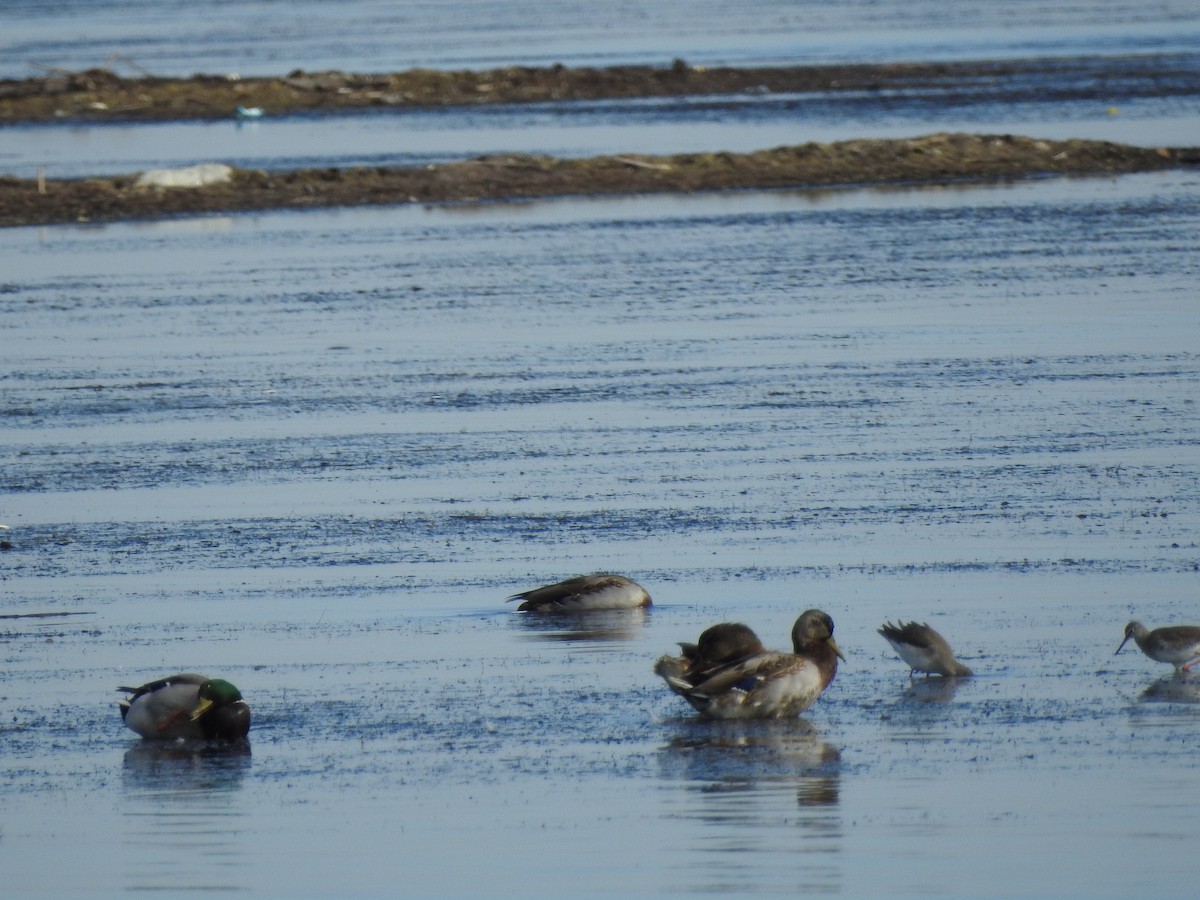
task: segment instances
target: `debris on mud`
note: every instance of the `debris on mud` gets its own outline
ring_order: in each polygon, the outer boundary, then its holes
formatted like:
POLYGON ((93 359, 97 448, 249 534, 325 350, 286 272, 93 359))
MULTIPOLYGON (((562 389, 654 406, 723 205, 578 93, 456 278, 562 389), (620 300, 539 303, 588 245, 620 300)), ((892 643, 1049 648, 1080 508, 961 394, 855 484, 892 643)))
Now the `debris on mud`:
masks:
POLYGON ((413 70, 378 74, 294 71, 280 78, 198 74, 187 78, 156 77, 138 69, 135 77, 125 77, 106 67, 77 72, 49 69, 39 77, 0 80, 0 125, 44 121, 148 121, 231 118, 245 114, 273 116, 303 112, 334 113, 372 108, 394 110, 459 105, 577 101, 645 97, 925 91, 944 91, 947 102, 969 103, 982 94, 988 98, 1091 99, 1108 104, 1139 96, 1192 95, 1197 87, 1190 67, 1169 55, 1142 60, 1122 59, 1116 67, 1111 61, 1081 57, 1022 60, 736 68, 694 66, 678 58, 670 66, 565 67, 512 67, 480 71, 413 70))
MULTIPOLYGON (((1200 159, 1197 149, 1149 149, 1092 141, 1048 141, 1004 135, 938 134, 906 140, 859 140, 785 147, 744 154, 717 152, 655 157, 631 154, 585 159, 559 159, 527 155, 503 155, 423 168, 328 168, 278 172, 231 169, 225 181, 186 188, 168 186, 173 173, 153 173, 165 183, 147 188, 145 173, 71 180, 0 178, 0 226, 100 221, 281 208, 451 202, 620 193, 676 192, 898 183, 949 183, 1056 175, 1117 173, 1195 165, 1200 159)), ((669 67, 621 66, 608 68, 512 67, 488 71, 415 70, 380 75, 296 71, 278 78, 199 75, 188 78, 161 78, 142 72, 127 78, 106 67, 73 73, 50 69, 41 77, 0 81, 0 126, 34 122, 135 121, 338 113, 376 107, 400 116, 407 109, 446 105, 575 101, 610 98, 823 92, 932 91, 953 103, 968 103, 981 92, 988 96, 1089 97, 1107 103, 1127 97, 1195 91, 1194 79, 1180 76, 1182 63, 1167 56, 1112 64, 1081 58, 1007 61, 763 68, 705 68, 677 60, 669 67)))
POLYGON ((1080 140, 1054 141, 1007 135, 942 134, 899 140, 864 139, 783 147, 744 154, 723 152, 652 156, 635 154, 578 159, 525 155, 489 156, 463 162, 417 168, 385 167, 322 168, 282 172, 230 169, 230 178, 194 187, 140 187, 137 174, 75 180, 20 179, 0 176, 0 226, 106 221, 272 209, 476 201, 565 196, 785 188, 901 183, 969 183, 1054 175, 1114 174, 1175 168, 1200 163, 1200 148, 1148 149, 1106 142, 1080 140))

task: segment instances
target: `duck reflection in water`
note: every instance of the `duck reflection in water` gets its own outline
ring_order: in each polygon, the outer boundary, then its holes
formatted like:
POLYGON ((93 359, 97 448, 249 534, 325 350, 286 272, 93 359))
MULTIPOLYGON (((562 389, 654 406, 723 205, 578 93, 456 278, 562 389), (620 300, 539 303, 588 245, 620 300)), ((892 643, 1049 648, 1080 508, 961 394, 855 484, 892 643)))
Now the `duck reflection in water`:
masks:
POLYGON ((247 891, 252 854, 242 838, 244 813, 240 791, 244 777, 252 765, 249 741, 213 741, 195 739, 171 741, 142 741, 124 754, 122 805, 123 843, 137 851, 124 855, 126 891, 159 897, 167 892, 196 891, 225 893, 247 891))
POLYGON ((670 722, 674 732, 657 756, 662 780, 669 793, 667 841, 668 849, 678 848, 692 859, 677 888, 684 896, 711 893, 739 894, 739 886, 731 883, 730 854, 735 853, 743 866, 765 865, 803 853, 804 884, 790 884, 787 892, 829 897, 842 893, 844 875, 839 861, 844 841, 844 827, 840 810, 840 754, 806 719, 740 720, 687 719, 670 722))
POLYGON ((678 720, 675 724, 677 730, 660 752, 660 769, 665 777, 681 778, 718 785, 729 778, 748 781, 790 779, 798 776, 835 777, 840 764, 840 753, 836 747, 824 740, 814 726, 804 718, 778 720, 678 720))
POLYGON ((251 747, 248 740, 226 741, 193 739, 164 742, 142 742, 130 748, 124 755, 124 780, 127 788, 144 791, 217 791, 237 789, 251 764, 251 747))
POLYGON ((637 638, 649 619, 649 609, 642 608, 584 611, 558 614, 553 616, 522 616, 517 619, 520 625, 533 639, 568 642, 578 641, 609 642, 631 641, 637 638))

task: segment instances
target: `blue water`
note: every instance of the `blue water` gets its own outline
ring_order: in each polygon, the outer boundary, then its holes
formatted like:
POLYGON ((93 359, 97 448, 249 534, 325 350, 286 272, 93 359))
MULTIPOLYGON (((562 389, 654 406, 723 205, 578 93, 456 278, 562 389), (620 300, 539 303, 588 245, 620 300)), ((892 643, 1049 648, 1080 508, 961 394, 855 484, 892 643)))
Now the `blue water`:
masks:
MULTIPOLYGON (((13 896, 585 896, 1118 897, 1179 894, 1194 876, 1199 685, 1117 644, 1130 617, 1155 625, 1200 621, 1200 317, 1200 177, 1183 172, 1004 185, 638 197, 294 212, 0 231, 0 784, 0 873, 13 896), (717 725, 700 721, 650 673, 653 660, 722 618, 748 621, 774 647, 808 606, 830 611, 847 661, 822 701, 794 722, 717 725), (256 713, 249 750, 144 745, 119 723, 115 688, 181 670, 221 673, 240 686, 256 713), (504 597, 552 578, 616 568, 644 582, 656 601, 649 613, 543 623, 515 613, 504 597), (874 629, 901 616, 934 623, 979 676, 955 685, 911 679, 874 629)), ((1053 53, 1120 54, 1195 45, 1197 10, 1190 4, 742 4, 664 4, 87 4, 4 6, 2 66, 139 65, 161 73, 584 61, 753 62, 1053 53)), ((706 149, 952 125, 1079 136, 1111 128, 1138 141, 1194 144, 1188 102, 1145 97, 1101 104, 843 104, 832 98, 514 109, 197 125, 19 129, 0 132, 9 162, 80 172, 217 157, 282 167, 304 160, 426 160, 507 149, 577 153, 706 149)))
POLYGON ((1009 132, 1048 138, 1086 138, 1152 146, 1188 146, 1195 143, 1200 77, 1200 13, 1193 3, 1094 3, 1082 8, 1041 3, 881 4, 740 3, 735 16, 724 3, 527 4, 454 2, 433 4, 356 3, 334 4, 69 4, 51 22, 38 4, 8 8, 0 40, 0 75, 19 76, 106 65, 123 74, 187 75, 198 72, 280 75, 296 68, 361 71, 530 65, 665 64, 679 56, 696 65, 754 65, 1054 56, 1080 57, 1058 75, 1028 85, 1016 100, 983 83, 958 93, 940 90, 691 98, 380 112, 338 116, 336 129, 322 116, 290 116, 245 123, 229 121, 146 124, 44 125, 6 129, 0 147, 0 170, 23 177, 75 178, 219 161, 249 169, 365 165, 423 166, 492 153, 537 153, 558 156, 755 150, 779 145, 867 137, 906 137, 940 131, 1009 132), (1134 78, 1143 67, 1176 71, 1174 81, 1156 88, 1134 78), (1063 89, 1085 92, 1083 96, 1061 97, 1063 89))
MULTIPOLYGON (((0 150, 0 169, 29 178, 41 167, 48 177, 65 178, 121 174, 218 160, 241 168, 277 170, 332 166, 427 166, 490 154, 527 153, 574 157, 629 153, 670 154, 718 150, 744 152, 804 142, 915 136, 939 131, 1006 132, 1052 139, 1086 138, 1153 147, 1193 145, 1196 138, 1196 111, 1200 92, 1177 96, 1145 96, 1063 100, 1053 98, 957 104, 938 92, 908 96, 862 96, 816 95, 522 105, 339 115, 333 128, 329 117, 297 115, 240 124, 234 120, 145 124, 42 125, 9 129, 0 150)), ((1200 86, 1200 57, 1183 59, 1184 71, 1193 71, 1200 86)))
POLYGON ((5 3, 0 34, 0 76, 24 77, 53 67, 76 70, 109 64, 126 73, 275 75, 300 67, 307 70, 389 71, 415 67, 480 69, 509 65, 565 65, 665 64, 678 57, 702 65, 804 64, 839 61, 887 61, 1177 52, 1192 52, 1200 42, 1200 10, 1192 0, 1096 0, 1075 5, 1036 0, 986 2, 765 0, 732 4, 719 0, 631 0, 619 3, 548 0, 534 3, 492 0, 305 2, 183 2, 179 0, 128 0, 106 4, 77 0, 55 5, 51 14, 41 2, 5 3))
POLYGON ((1113 657, 1126 620, 1196 621, 1200 490, 1196 285, 1200 184, 1189 172, 979 188, 771 193, 285 213, 87 228, 13 229, 0 234, 2 376, 6 613, 79 612, 73 619, 3 619, 0 863, 21 896, 188 892, 320 897, 394 894, 525 896, 597 895, 1126 896, 1151 888, 1168 893, 1192 871, 1198 682, 1173 680, 1133 648, 1113 657), (827 695, 799 721, 722 727, 701 722, 649 672, 652 660, 719 619, 744 619, 777 647, 806 606, 829 610, 848 659, 827 695), (240 686, 256 711, 249 755, 143 745, 119 724, 114 687, 177 670, 220 672, 240 686), (639 578, 657 600, 649 614, 542 624, 515 613, 504 597, 553 577, 614 567, 639 578), (873 629, 895 617, 929 619, 979 675, 960 686, 915 683, 873 629))

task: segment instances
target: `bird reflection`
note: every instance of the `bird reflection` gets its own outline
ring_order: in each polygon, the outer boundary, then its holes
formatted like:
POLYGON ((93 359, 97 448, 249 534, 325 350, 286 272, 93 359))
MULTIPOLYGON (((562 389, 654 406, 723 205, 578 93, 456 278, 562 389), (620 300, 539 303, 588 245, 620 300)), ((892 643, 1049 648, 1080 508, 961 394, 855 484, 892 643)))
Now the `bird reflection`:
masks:
POLYGON ((158 895, 181 891, 228 892, 246 890, 247 849, 240 842, 242 810, 237 801, 242 779, 252 766, 249 741, 217 742, 199 741, 140 742, 124 754, 122 804, 127 890, 158 895))
POLYGON ((844 834, 840 810, 840 753, 804 718, 780 720, 678 720, 668 723, 674 731, 657 756, 664 782, 679 786, 669 796, 664 818, 669 823, 667 844, 687 854, 688 862, 679 891, 685 895, 705 893, 737 894, 743 886, 737 876, 737 866, 776 866, 780 860, 797 860, 800 876, 788 882, 788 894, 831 896, 842 893, 843 872, 840 857, 844 834))
POLYGON ((129 749, 124 756, 124 779, 127 788, 144 791, 202 791, 229 790, 237 787, 250 766, 251 756, 250 742, 246 740, 230 741, 187 740, 189 741, 142 742, 129 749))
POLYGON ((1200 674, 1185 673, 1168 676, 1152 683, 1143 691, 1141 698, 1143 702, 1164 702, 1194 704, 1200 704, 1200 674))
POLYGON ((563 641, 620 642, 634 640, 648 621, 650 609, 644 608, 601 610, 559 613, 553 616, 522 616, 516 620, 518 625, 526 631, 530 638, 551 641, 563 641))
MULTIPOLYGON (((834 775, 799 775, 786 778, 776 776, 766 780, 759 778, 731 778, 694 786, 698 792, 707 795, 723 795, 746 794, 748 799, 761 792, 774 792, 794 781, 796 789, 796 802, 801 807, 836 807, 839 801, 839 779, 834 775)), ((701 818, 714 822, 744 821, 748 823, 761 821, 761 811, 750 805, 739 805, 735 807, 726 807, 718 814, 711 813, 701 818)))
POLYGON ((805 779, 797 788, 797 802, 800 807, 807 807, 836 806, 839 801, 839 780, 834 777, 811 777, 805 779))
POLYGON ((959 678, 925 678, 927 679, 911 680, 900 696, 904 699, 919 703, 938 704, 946 704, 952 701, 956 693, 966 682, 959 678))
POLYGON ((806 777, 828 781, 820 790, 810 790, 812 784, 806 784, 804 794, 808 801, 822 797, 836 802, 836 782, 840 757, 838 749, 824 740, 808 720, 799 718, 792 720, 680 720, 677 732, 661 750, 660 767, 665 775, 705 783, 707 790, 752 790, 759 781, 806 777))

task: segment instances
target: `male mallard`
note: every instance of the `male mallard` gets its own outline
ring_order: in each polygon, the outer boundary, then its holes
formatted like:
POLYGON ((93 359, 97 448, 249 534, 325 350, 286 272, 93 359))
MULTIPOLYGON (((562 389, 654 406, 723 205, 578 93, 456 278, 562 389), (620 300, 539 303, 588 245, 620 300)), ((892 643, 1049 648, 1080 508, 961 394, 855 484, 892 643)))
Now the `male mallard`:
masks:
POLYGON ((901 623, 894 625, 886 622, 878 631, 889 643, 904 662, 910 666, 910 678, 918 671, 949 677, 965 677, 974 675, 971 669, 957 661, 949 644, 940 634, 928 625, 915 622, 901 623))
POLYGON ((580 576, 520 593, 508 598, 508 602, 522 600, 517 611, 544 612, 578 612, 596 610, 629 609, 651 606, 651 598, 645 589, 630 579, 617 574, 595 574, 580 576))
POLYGON ((1131 637, 1144 654, 1154 660, 1174 665, 1177 672, 1187 672, 1195 663, 1200 662, 1200 626, 1170 626, 1148 630, 1139 621, 1131 621, 1126 627, 1123 639, 1115 652, 1119 653, 1131 637))
POLYGON ((184 672, 136 687, 118 687, 120 691, 128 692, 131 696, 118 702, 124 724, 144 738, 155 739, 195 738, 231 740, 244 737, 248 732, 251 720, 250 709, 235 686, 227 681, 184 672))
POLYGON ((835 677, 838 658, 845 659, 833 638, 833 621, 827 613, 814 609, 803 612, 792 628, 793 653, 762 650, 752 630, 734 623, 723 623, 713 640, 705 641, 706 631, 690 655, 688 645, 684 645, 684 658, 662 656, 653 669, 674 692, 680 695, 704 716, 717 719, 786 717, 795 715, 811 706, 835 677), (723 664, 709 660, 700 649, 706 642, 715 656, 724 648, 733 659, 723 664))

